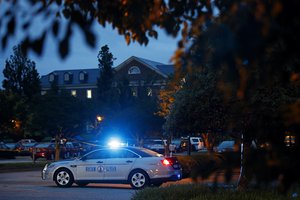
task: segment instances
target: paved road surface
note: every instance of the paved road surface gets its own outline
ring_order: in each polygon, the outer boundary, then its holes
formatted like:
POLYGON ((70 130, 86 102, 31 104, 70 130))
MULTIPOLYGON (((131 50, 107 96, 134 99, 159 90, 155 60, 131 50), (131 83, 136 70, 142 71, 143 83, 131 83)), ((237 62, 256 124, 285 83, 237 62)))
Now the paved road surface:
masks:
POLYGON ((117 185, 109 184, 90 184, 86 187, 82 187, 74 186, 70 188, 60 188, 56 187, 55 183, 51 181, 42 181, 40 177, 40 171, 32 171, 28 172, 1 173, 0 174, 0 200, 14 200, 18 199, 27 200, 43 199, 47 200, 60 199, 85 200, 89 199, 108 200, 129 200, 135 194, 135 190, 131 189, 129 185, 115 184, 117 185))

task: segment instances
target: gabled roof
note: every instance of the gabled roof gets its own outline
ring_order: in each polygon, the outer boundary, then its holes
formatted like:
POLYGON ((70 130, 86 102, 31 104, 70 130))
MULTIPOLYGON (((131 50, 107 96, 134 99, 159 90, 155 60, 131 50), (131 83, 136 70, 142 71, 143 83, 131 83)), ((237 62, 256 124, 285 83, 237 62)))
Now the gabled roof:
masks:
POLYGON ((60 70, 56 70, 48 74, 41 77, 41 83, 42 87, 51 87, 51 83, 49 81, 49 76, 50 74, 54 74, 57 75, 58 79, 57 78, 58 84, 58 86, 69 85, 82 85, 82 84, 79 80, 79 73, 81 72, 85 72, 87 75, 87 81, 84 83, 88 85, 93 85, 97 84, 97 79, 99 76, 99 69, 97 68, 93 68, 95 69, 78 69, 60 70), (73 75, 73 79, 71 83, 69 84, 65 83, 64 80, 64 75, 65 73, 69 73, 73 75))
POLYGON ((163 76, 167 78, 168 76, 174 72, 174 66, 172 65, 166 65, 162 63, 146 59, 134 56, 132 56, 120 64, 115 68, 117 72, 119 70, 127 64, 132 61, 135 60, 141 63, 142 63, 151 69, 155 71, 163 76))

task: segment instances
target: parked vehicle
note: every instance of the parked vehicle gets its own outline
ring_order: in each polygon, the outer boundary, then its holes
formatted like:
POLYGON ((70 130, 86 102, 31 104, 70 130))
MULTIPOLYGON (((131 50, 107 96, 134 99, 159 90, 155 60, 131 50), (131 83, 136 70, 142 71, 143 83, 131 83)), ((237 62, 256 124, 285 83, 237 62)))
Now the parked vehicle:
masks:
POLYGON ((223 141, 216 147, 216 151, 220 153, 225 152, 227 152, 238 151, 238 147, 239 148, 237 144, 236 145, 235 141, 231 140, 226 140, 228 141, 223 141))
POLYGON ((185 138, 181 138, 181 142, 179 147, 179 151, 184 152, 182 151, 187 151, 189 146, 189 140, 190 138, 191 150, 192 151, 198 151, 203 149, 204 147, 204 143, 201 137, 183 137, 185 138))
POLYGON ((38 143, 20 143, 18 142, 15 147, 15 149, 21 157, 22 156, 29 156, 31 153, 32 147, 33 147, 38 143))
POLYGON ((174 147, 174 152, 179 152, 180 149, 181 139, 174 139, 172 140, 170 145, 173 145, 174 147))
POLYGON ((67 142, 64 146, 66 147, 66 157, 68 158, 73 157, 77 157, 81 155, 82 153, 82 148, 80 144, 80 143, 67 142))
POLYGON ((21 144, 33 143, 36 144, 34 143, 38 143, 33 139, 22 139, 17 142, 21 144))
POLYGON ((0 158, 14 159, 16 155, 16 151, 13 150, 8 147, 4 142, 0 142, 0 158))
POLYGON ((108 183, 121 183, 130 184, 132 188, 139 189, 152 185, 155 186, 159 186, 163 183, 169 181, 176 181, 182 179, 182 171, 179 161, 174 157, 165 157, 153 151, 143 148, 129 147, 111 148, 107 147, 93 151, 83 156, 83 157, 67 161, 54 162, 49 165, 46 165, 42 171, 42 179, 54 181, 58 187, 70 187, 74 182, 80 186, 85 186, 90 183, 99 183, 103 182, 108 183))
POLYGON ((17 143, 13 143, 9 142, 11 143, 5 143, 6 146, 10 148, 9 149, 13 150, 17 149, 16 148, 17 143))
MULTIPOLYGON (((53 143, 40 143, 33 147, 33 149, 31 155, 32 159, 34 153, 34 159, 36 160, 40 158, 44 158, 48 160, 54 160, 55 156, 55 144, 53 143)), ((67 156, 66 152, 67 152, 65 147, 61 145, 60 148, 60 157, 63 158, 67 158, 67 156)))
POLYGON ((144 147, 153 151, 163 154, 165 151, 166 141, 161 139, 147 139, 149 140, 145 140, 144 145, 144 147))

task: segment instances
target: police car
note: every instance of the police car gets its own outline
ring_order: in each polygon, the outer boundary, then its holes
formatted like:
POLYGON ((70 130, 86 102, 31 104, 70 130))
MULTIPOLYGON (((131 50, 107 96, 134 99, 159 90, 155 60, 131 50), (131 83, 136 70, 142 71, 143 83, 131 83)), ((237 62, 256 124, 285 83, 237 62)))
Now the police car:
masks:
POLYGON ((53 180, 58 187, 70 187, 74 183, 80 186, 84 186, 90 183, 121 183, 130 184, 132 188, 140 189, 150 185, 159 186, 163 183, 169 181, 176 181, 182 179, 182 172, 181 167, 178 161, 175 157, 166 157, 153 151, 144 148, 130 147, 111 148, 107 147, 93 151, 85 155, 80 158, 76 158, 72 160, 58 161, 45 166, 42 172, 42 180, 53 180))

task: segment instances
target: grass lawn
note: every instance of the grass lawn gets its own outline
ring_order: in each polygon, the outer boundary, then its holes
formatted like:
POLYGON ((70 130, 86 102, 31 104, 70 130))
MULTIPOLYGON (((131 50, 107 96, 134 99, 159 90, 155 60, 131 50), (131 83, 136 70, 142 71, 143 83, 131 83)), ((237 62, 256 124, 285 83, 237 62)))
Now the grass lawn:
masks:
POLYGON ((254 189, 256 190, 237 191, 233 188, 229 189, 218 189, 207 187, 197 184, 191 184, 187 185, 174 185, 166 187, 154 188, 147 188, 143 190, 138 191, 131 200, 289 200, 289 199, 293 200, 300 199, 299 193, 300 189, 292 191, 286 195, 279 194, 278 192, 270 190, 260 190, 254 189))

